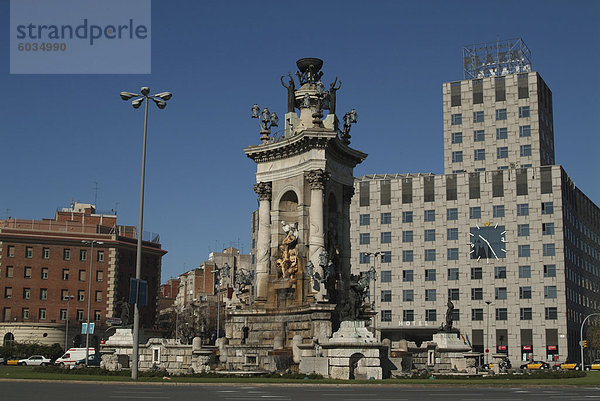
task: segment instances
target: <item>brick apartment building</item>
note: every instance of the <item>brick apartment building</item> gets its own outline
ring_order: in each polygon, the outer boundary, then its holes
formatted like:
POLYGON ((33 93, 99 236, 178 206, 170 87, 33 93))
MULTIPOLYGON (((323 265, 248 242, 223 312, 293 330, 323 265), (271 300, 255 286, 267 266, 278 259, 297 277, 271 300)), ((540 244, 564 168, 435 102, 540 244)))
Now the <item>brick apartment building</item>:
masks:
MULTIPOLYGON (((91 296, 90 321, 96 323, 96 328, 90 344, 96 345, 108 327, 107 318, 121 318, 125 324, 133 322, 133 308, 128 303, 129 279, 135 275, 137 238, 136 227, 117 225, 117 216, 113 213, 98 213, 94 205, 76 203, 57 212, 54 219, 31 220, 9 219, 0 221, 0 337, 4 343, 12 340, 21 342, 32 341, 47 344, 65 344, 65 331, 68 319, 69 330, 67 340, 68 346, 79 345, 86 340, 81 334, 81 323, 87 320, 88 296, 91 296), (91 294, 87 291, 91 277, 91 294), (93 254, 90 241, 94 241, 93 254)), ((167 252, 161 248, 159 236, 154 235, 147 240, 143 236, 142 267, 142 279, 148 281, 148 305, 140 308, 141 328, 151 329, 154 324, 156 315, 161 271, 161 258, 167 252)))

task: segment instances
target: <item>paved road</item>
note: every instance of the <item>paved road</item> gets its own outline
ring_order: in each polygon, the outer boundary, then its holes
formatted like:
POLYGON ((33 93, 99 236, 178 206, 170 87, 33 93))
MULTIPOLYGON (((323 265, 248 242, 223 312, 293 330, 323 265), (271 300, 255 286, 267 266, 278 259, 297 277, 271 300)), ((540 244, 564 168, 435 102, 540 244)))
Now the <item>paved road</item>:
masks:
POLYGON ((462 400, 477 401, 562 400, 589 400, 600 399, 600 387, 542 387, 512 388, 438 387, 428 386, 424 387, 384 386, 354 386, 268 385, 229 385, 143 384, 83 383, 61 382, 22 382, 0 381, 0 399, 5 400, 49 401, 58 400, 96 401, 119 400, 132 401, 143 400, 160 401, 164 400, 185 401, 189 400, 242 401, 248 400, 299 401, 363 401, 389 401, 393 400, 438 401, 462 400))

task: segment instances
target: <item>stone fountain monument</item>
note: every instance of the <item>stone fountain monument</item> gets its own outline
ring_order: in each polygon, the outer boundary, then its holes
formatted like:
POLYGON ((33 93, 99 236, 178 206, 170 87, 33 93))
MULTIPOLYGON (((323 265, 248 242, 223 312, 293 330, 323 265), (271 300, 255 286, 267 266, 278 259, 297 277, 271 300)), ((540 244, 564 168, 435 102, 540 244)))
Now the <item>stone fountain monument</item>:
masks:
MULTIPOLYGON (((284 117, 285 125, 280 135, 271 132, 280 124, 278 115, 254 104, 251 115, 259 121, 261 144, 246 147, 243 152, 257 164, 255 191, 259 198, 258 227, 256 250, 256 270, 250 288, 251 295, 237 307, 228 310, 225 327, 226 337, 219 341, 221 367, 226 369, 279 371, 299 369, 301 357, 322 355, 336 331, 360 332, 367 337, 371 333, 365 328, 364 297, 367 284, 350 274, 350 202, 353 195, 353 168, 368 156, 350 147, 350 127, 356 120, 356 110, 344 114, 342 129, 335 114, 337 91, 342 83, 336 78, 326 89, 321 80, 323 60, 314 58, 305 58, 297 61, 298 72, 280 78, 287 91, 287 112, 284 117)), ((371 336, 369 342, 380 346, 371 336)))

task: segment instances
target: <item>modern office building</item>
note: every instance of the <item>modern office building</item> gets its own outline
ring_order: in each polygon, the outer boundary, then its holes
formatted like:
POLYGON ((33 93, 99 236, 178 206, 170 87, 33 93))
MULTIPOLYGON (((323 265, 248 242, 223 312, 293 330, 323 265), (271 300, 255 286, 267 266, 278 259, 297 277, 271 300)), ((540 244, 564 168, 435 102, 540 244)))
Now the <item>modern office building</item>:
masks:
MULTIPOLYGON (((30 341, 48 344, 58 343, 64 346, 67 321, 69 325, 67 340, 68 346, 85 344, 85 336, 81 336, 82 322, 87 321, 89 300, 90 321, 96 324, 95 334, 91 337, 91 344, 96 345, 111 319, 133 320, 133 309, 128 309, 129 278, 135 277, 137 238, 136 227, 117 225, 117 215, 113 212, 104 213, 96 210, 94 205, 75 203, 57 212, 54 219, 31 220, 12 219, 0 220, 0 337, 5 341, 30 341)), ((142 262, 142 279, 148 280, 148 305, 140 307, 140 321, 143 328, 152 329, 156 318, 161 269, 161 258, 167 252, 161 248, 159 235, 151 235, 143 239, 142 262)))
POLYGON ((443 324, 449 300, 454 304, 454 324, 476 351, 507 354, 513 361, 532 359, 551 360, 579 360, 579 328, 586 315, 597 311, 600 304, 600 210, 571 180, 562 166, 555 164, 552 101, 552 93, 538 73, 532 71, 528 49, 521 39, 464 47, 465 80, 443 83, 444 174, 378 174, 356 178, 351 208, 352 269, 355 273, 375 267, 378 279, 371 287, 377 312, 375 327, 381 338, 390 338, 394 347, 398 340, 426 341, 443 324))

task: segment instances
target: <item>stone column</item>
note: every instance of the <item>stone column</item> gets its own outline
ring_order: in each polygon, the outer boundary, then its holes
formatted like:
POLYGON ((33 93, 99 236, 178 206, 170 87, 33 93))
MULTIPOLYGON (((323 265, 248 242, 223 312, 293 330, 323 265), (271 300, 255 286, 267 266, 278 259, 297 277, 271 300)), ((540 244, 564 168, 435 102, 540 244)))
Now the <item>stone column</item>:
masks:
MULTIPOLYGON (((309 245, 309 259, 320 276, 323 277, 323 270, 319 263, 319 256, 324 249, 325 241, 324 223, 323 202, 323 193, 326 182, 331 174, 320 169, 317 170, 313 170, 308 173, 307 180, 311 189, 311 197, 309 213, 310 226, 309 245)), ((321 283, 318 292, 314 298, 318 301, 324 301, 326 293, 323 283, 321 283)), ((312 282, 310 288, 314 288, 312 282)))
POLYGON ((256 300, 266 300, 270 265, 270 233, 271 223, 270 218, 272 191, 272 186, 271 182, 261 182, 254 185, 254 191, 258 194, 259 202, 259 220, 256 251, 256 276, 255 280, 256 286, 256 300))
POLYGON ((342 217, 342 233, 340 237, 340 256, 343 280, 349 279, 350 275, 351 244, 350 241, 350 203, 355 191, 353 186, 343 185, 343 192, 342 217))

